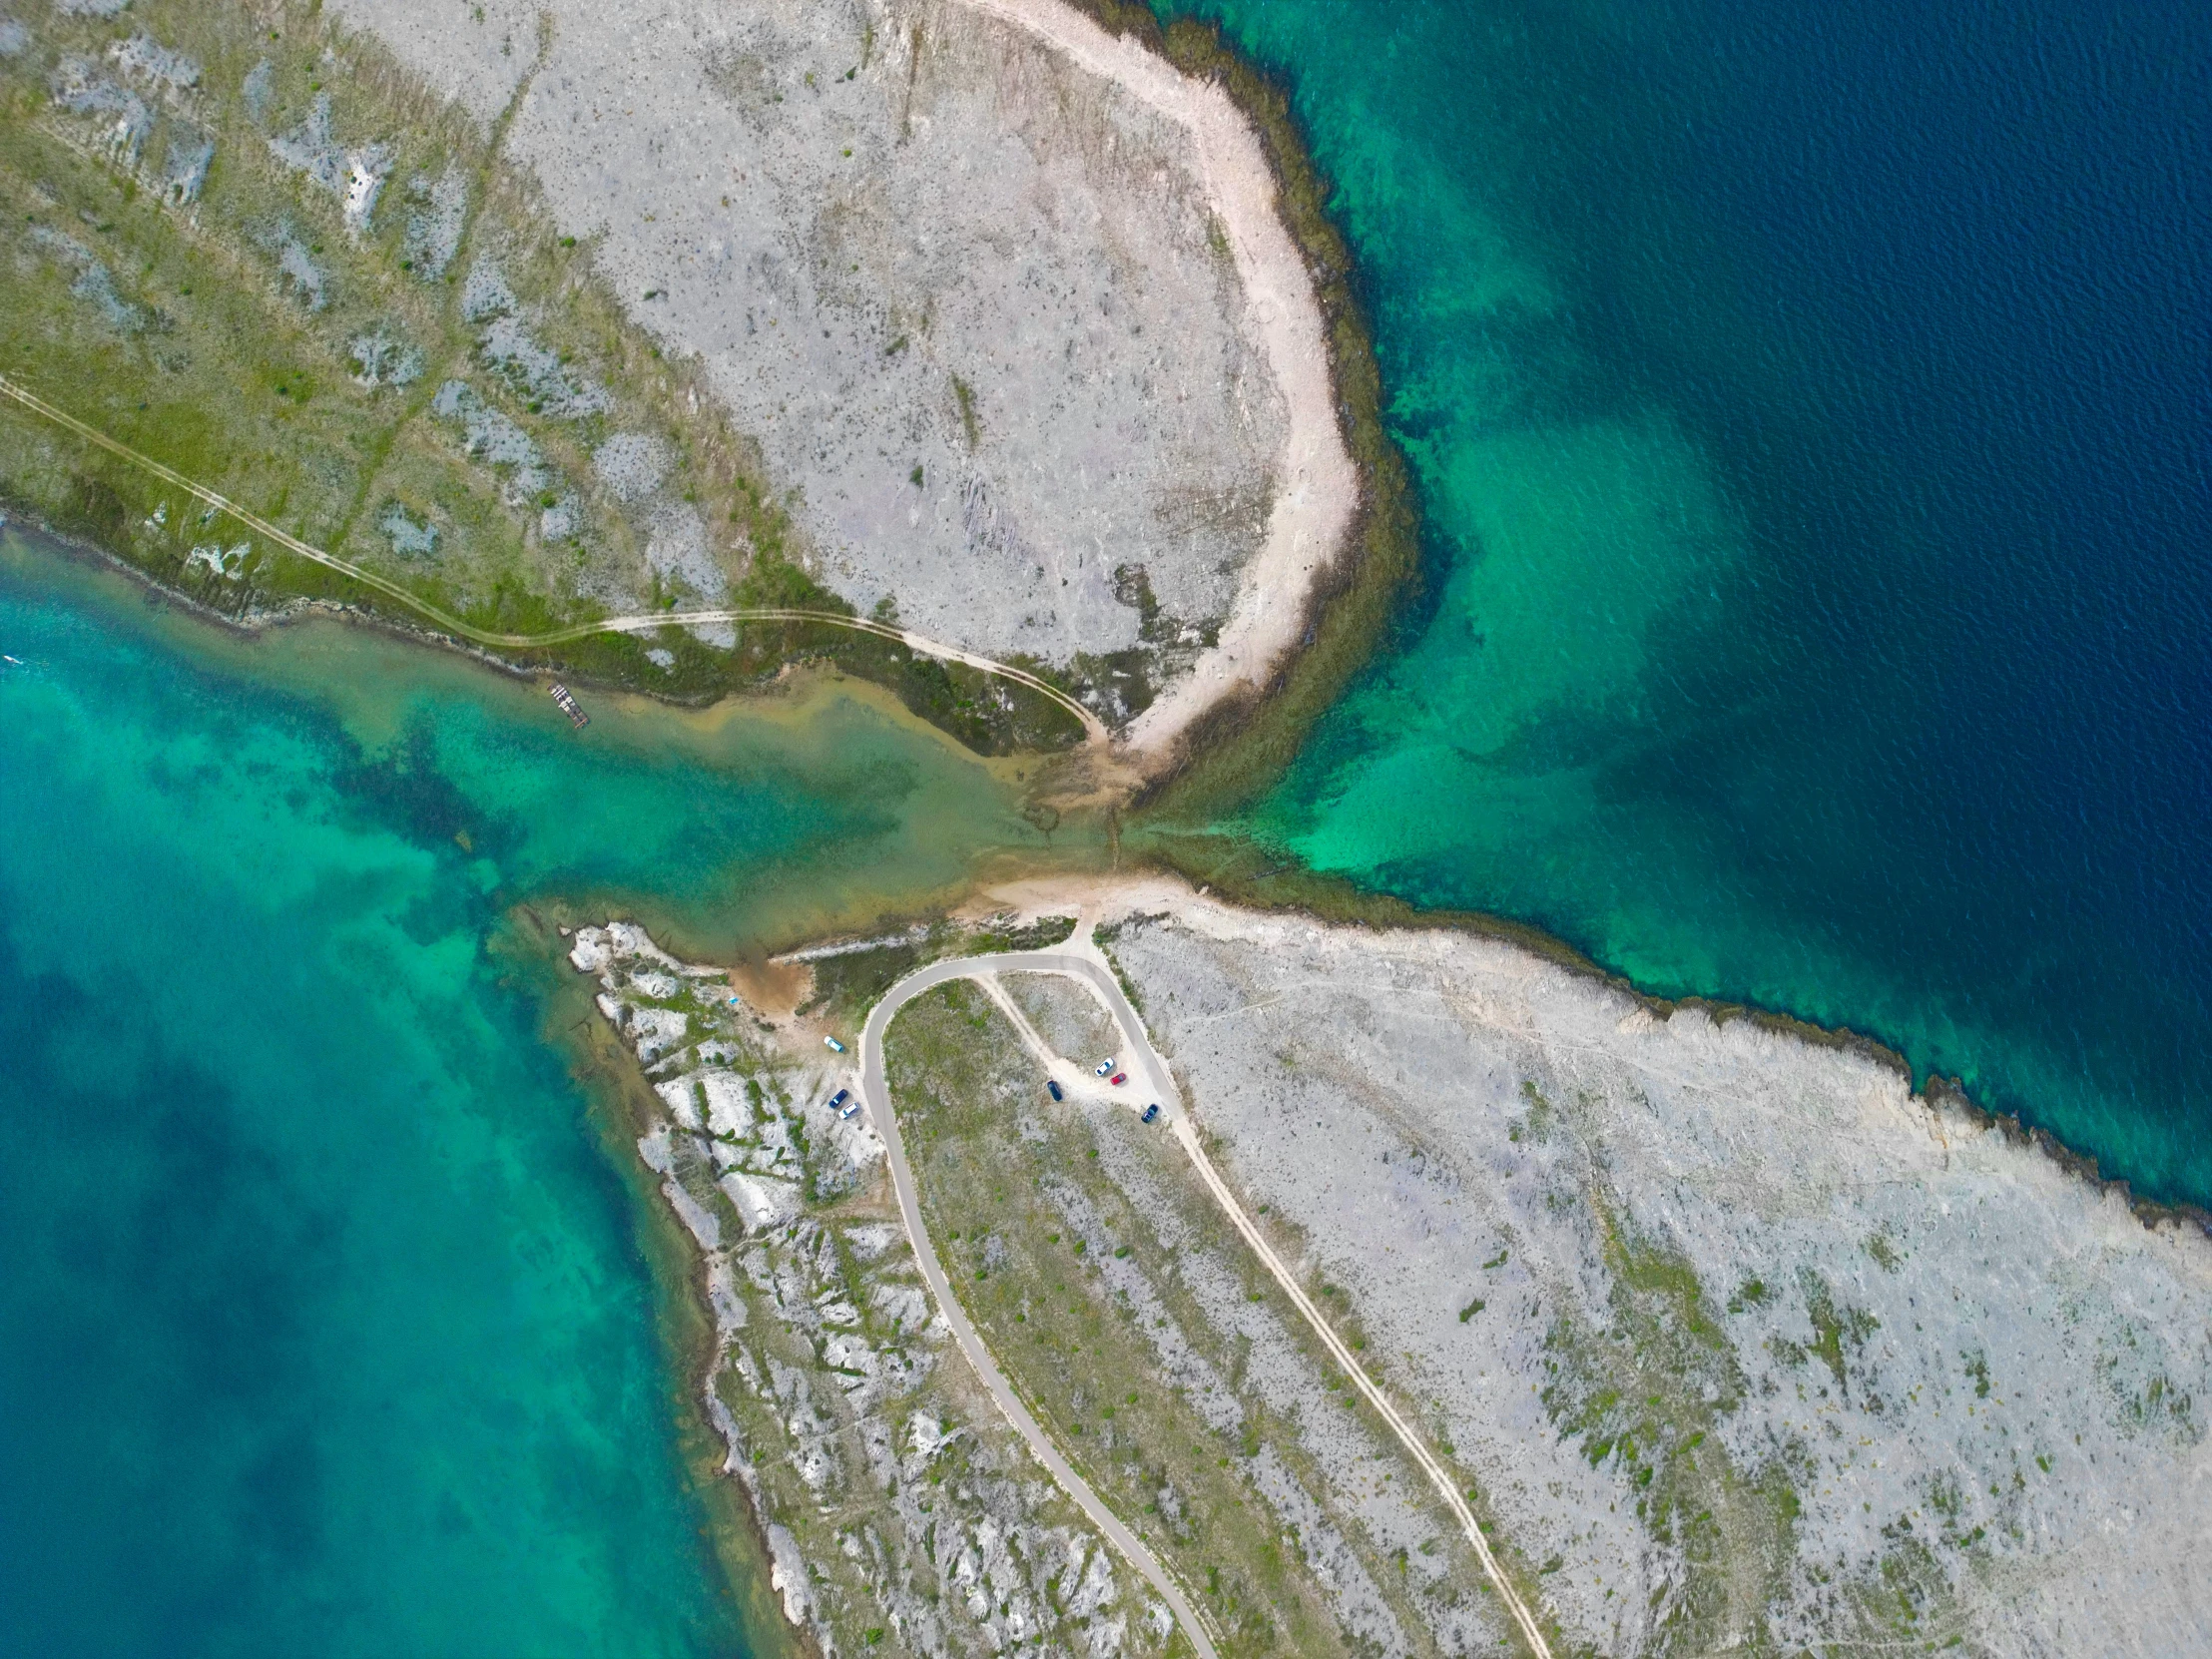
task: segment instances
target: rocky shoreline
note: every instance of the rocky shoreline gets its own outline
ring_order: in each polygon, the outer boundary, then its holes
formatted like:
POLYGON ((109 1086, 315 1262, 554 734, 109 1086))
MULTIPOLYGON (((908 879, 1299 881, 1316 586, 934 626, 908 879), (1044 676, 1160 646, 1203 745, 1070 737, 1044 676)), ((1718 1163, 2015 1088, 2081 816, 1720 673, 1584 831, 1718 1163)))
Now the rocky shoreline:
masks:
POLYGON ((2206 1516, 2204 1401, 2212 1387, 2212 1241, 2185 1219, 2144 1220, 2117 1194, 1947 1094, 1924 1099, 1882 1058, 1686 1006, 1668 1012, 1501 943, 1448 933, 1330 928, 1188 900, 1128 923, 1113 946, 1243 1190, 1296 1228, 1316 1272, 1343 1286, 1408 1394, 1429 1398, 1565 1629, 1612 1652, 1700 1651, 1741 1641, 1949 1640, 2002 1653, 2179 1650, 2203 1639, 2208 1615, 2185 1563, 2206 1516))
POLYGON ((960 1360, 915 1271, 881 1177, 881 1146, 863 1122, 830 1110, 836 1065, 812 1022, 736 999, 725 969, 677 962, 632 924, 575 929, 568 962, 600 983, 595 1004, 632 1053, 662 1107, 635 1150, 693 1245, 713 1340, 699 1385, 702 1412, 724 1444, 721 1471, 744 1487, 786 1622, 805 1647, 827 1655, 887 1651, 957 1656, 1044 1643, 1048 1651, 1103 1656, 1164 1651, 1169 1615, 1037 1468, 960 1360))

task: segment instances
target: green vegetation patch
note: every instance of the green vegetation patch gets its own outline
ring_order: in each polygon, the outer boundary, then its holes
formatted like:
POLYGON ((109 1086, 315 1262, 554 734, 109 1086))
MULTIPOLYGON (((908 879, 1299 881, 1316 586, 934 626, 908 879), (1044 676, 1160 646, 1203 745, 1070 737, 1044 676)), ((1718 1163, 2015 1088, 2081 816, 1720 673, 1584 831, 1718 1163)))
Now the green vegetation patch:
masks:
MULTIPOLYGON (((1224 1654, 1366 1652, 1340 1623, 1300 1544, 1259 1491, 1263 1464, 1292 1470, 1310 1493, 1330 1490, 1293 1423, 1268 1411, 1246 1369, 1255 1363, 1248 1339, 1214 1328, 1181 1274, 1182 1259, 1197 1251, 1251 1270, 1240 1297, 1270 1302, 1318 1375, 1334 1372, 1288 1304, 1243 1251, 1173 1142, 1129 1113, 1053 1103, 1010 1025, 978 987, 955 981, 914 1000, 892 1025, 886 1049, 889 1079, 928 1225, 960 1296, 994 1355, 1056 1442, 1115 1510, 1149 1541, 1218 1627, 1224 1654), (1147 1190, 1168 1195, 1173 1217, 1138 1212, 1112 1172, 1139 1162, 1147 1190), (1160 1332, 1199 1363, 1177 1377, 1163 1371, 1160 1332), (1205 1378, 1219 1378, 1238 1403, 1204 1398, 1205 1378)), ((1406 1563, 1374 1548, 1353 1516, 1331 1516, 1418 1653, 1434 1652, 1434 1639, 1405 1587, 1406 1563)), ((1473 1597, 1480 1570, 1436 1505, 1436 1550, 1446 1552, 1455 1592, 1473 1597)), ((1432 1503, 1409 1467, 1393 1474, 1420 1504, 1432 1503)), ((1367 1406, 1340 1394, 1327 1408, 1365 1414, 1367 1406)))
MULTIPOLYGON (((1550 1379, 1540 1397, 1557 1428, 1594 1464, 1615 1466, 1649 1535, 1661 1545, 1680 1547, 1687 1574, 1655 1607, 1655 1653, 1688 1655, 1739 1647, 1763 1652, 1772 1644, 1765 1614, 1789 1571, 1796 1501, 1793 1470, 1785 1457, 1760 1470, 1739 1469, 1714 1430, 1742 1397, 1743 1380, 1688 1260, 1630 1232, 1595 1188, 1585 1195, 1610 1277, 1610 1330, 1593 1330, 1568 1317, 1557 1320, 1546 1338, 1550 1379)), ((1530 1085, 1531 1103, 1544 1101, 1530 1085)))
MULTIPOLYGON (((598 275, 592 245, 556 235, 534 183, 500 158, 507 115, 485 128, 317 7, 219 0, 143 0, 110 18, 39 9, 24 49, 0 61, 0 215, 12 228, 0 266, 0 373, 100 433, 473 629, 500 634, 546 634, 613 615, 709 608, 797 608, 849 616, 851 608, 809 577, 786 510, 750 439, 729 429, 696 364, 665 359, 598 275)), ((342 602, 418 627, 425 619, 398 599, 283 549, 238 519, 11 399, 0 400, 0 495, 218 613, 244 618, 300 599, 342 602)), ((982 753, 1065 748, 1081 739, 1076 718, 1034 692, 833 624, 797 621, 741 624, 733 642, 671 628, 648 638, 602 635, 507 654, 519 662, 694 702, 763 683, 797 659, 821 659, 889 688, 915 713, 982 753)))

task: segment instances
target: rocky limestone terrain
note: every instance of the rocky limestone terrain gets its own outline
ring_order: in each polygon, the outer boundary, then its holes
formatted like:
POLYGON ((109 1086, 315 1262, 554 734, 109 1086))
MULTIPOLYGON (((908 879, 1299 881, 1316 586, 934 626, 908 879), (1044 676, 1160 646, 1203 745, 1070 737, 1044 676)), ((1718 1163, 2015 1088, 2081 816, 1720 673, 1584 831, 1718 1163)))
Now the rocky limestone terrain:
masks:
POLYGON ((1186 1584, 1224 1655, 1364 1655, 1392 1659, 1506 1651, 1509 1622, 1451 1516, 1223 1215, 1177 1141, 1111 1085, 1070 1087, 1054 1102, 1016 1021, 1084 1073, 1121 1048, 1087 983, 1059 975, 1009 972, 979 983, 945 985, 908 1005, 886 1037, 887 1079, 933 1241, 989 1349, 1063 1452, 1186 1584))
POLYGON ((1686 1007, 1667 1013, 1508 944, 1444 930, 1399 933, 1251 915, 1169 893, 1174 912, 1128 918, 1109 945, 1225 1170, 1362 1333, 1394 1393, 1417 1407, 1481 1497, 1569 1651, 1615 1654, 1928 1650, 2004 1655, 2179 1654, 2212 1645, 2212 1607, 2201 1565, 2212 1528, 2212 1245, 2193 1221, 2143 1217, 2024 1137, 1956 1102, 1922 1098, 1880 1058, 1686 1007))
POLYGON ((1168 1651, 1172 1619, 1044 1474, 989 1402, 929 1303, 880 1175, 882 1148, 860 1117, 841 1118, 827 1105, 838 1082, 834 1053, 799 1060, 791 1036, 734 998, 722 969, 683 964, 658 949, 641 929, 620 922, 574 931, 570 962, 599 981, 598 1007, 633 1051, 663 1106, 637 1148, 699 1252, 699 1279, 717 1333, 702 1403, 728 1448, 725 1471, 744 1484, 765 1539, 772 1582, 793 1629, 828 1655, 879 1652, 966 1656, 1015 1651, 1097 1658, 1168 1651))
MULTIPOLYGON (((1926 1098, 1881 1054, 1697 1007, 1664 1008, 1506 943, 1454 930, 1392 931, 1242 912, 1144 878, 1107 884, 1105 941, 1218 1164, 1332 1322, 1449 1466, 1561 1654, 1951 1652, 2002 1656, 2199 1652, 2212 1628, 2198 1561, 2212 1523, 2212 1245, 2198 1220, 2139 1210, 2038 1142, 1948 1094, 1926 1098)), ((1094 998, 1072 980, 1018 973, 930 992, 891 1027, 888 1064, 931 1233, 971 1317, 1050 1434, 1193 1591, 1224 1652, 1498 1652, 1509 1633, 1445 1516, 1213 1206, 1177 1149, 1107 1090, 1049 1103, 1035 1044, 1085 1062, 1114 1038, 1094 998)), ((1104 1560, 949 1365, 872 1177, 873 1136, 824 1114, 828 1070, 794 1057, 792 1030, 732 1005, 717 970, 679 967, 631 928, 580 931, 576 950, 669 1108, 640 1147, 702 1247, 725 1346, 710 1394, 762 1513, 789 1532, 782 1581, 820 1585, 814 1608, 875 1606, 908 1643, 947 1642, 963 1607, 985 1639, 1148 1645, 1167 1638, 1164 1614, 1121 1578, 1081 1625, 1065 1612, 1068 1563, 1104 1560), (920 1446, 958 1425, 972 1437, 969 1468, 919 1506, 920 1446), (872 1529, 836 1519, 864 1479, 895 1500, 872 1529), (1009 1541, 930 1575, 961 1527, 1009 1541)), ((924 929, 827 955, 854 1009, 947 939, 924 929)))
MULTIPOLYGON (((503 154, 536 179, 558 228, 593 247, 596 268, 672 357, 696 361, 792 514, 808 573, 867 612, 888 602, 903 623, 970 649, 1073 667, 1109 720, 1123 720, 1216 638, 1244 569, 1266 537, 1286 434, 1286 409, 1186 130, 1016 25, 960 0, 759 0, 741 7, 677 0, 623 7, 531 0, 341 0, 331 9, 488 122, 514 101, 503 154)), ((742 565, 744 550, 706 548, 701 567, 742 565)))

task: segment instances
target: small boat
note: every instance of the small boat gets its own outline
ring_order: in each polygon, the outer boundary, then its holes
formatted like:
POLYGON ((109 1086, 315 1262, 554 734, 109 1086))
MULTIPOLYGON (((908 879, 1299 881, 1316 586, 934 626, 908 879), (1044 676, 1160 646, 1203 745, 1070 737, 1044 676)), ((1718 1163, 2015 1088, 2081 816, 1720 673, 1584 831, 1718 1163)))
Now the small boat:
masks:
POLYGON ((567 715, 575 728, 581 730, 589 724, 589 718, 581 709, 572 695, 564 685, 556 683, 550 689, 550 695, 562 712, 567 715))
POLYGON ((16 658, 11 655, 0 653, 0 660, 4 660, 8 664, 15 666, 26 666, 22 660, 16 658))

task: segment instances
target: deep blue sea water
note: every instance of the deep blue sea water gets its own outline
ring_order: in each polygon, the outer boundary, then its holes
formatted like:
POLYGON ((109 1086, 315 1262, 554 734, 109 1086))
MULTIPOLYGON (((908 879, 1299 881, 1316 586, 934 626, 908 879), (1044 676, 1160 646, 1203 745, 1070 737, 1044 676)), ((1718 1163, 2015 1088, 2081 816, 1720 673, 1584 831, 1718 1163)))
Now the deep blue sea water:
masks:
POLYGON ((1734 998, 1877 1035, 1995 1107, 2020 1112, 2156 1196, 2212 1203, 2212 8, 2171 0, 1773 7, 1744 0, 1206 0, 1193 8, 1285 79, 1359 258, 1395 433, 1411 461, 1425 514, 1426 583, 1385 654, 1323 724, 1282 787, 1235 823, 1327 868, 1424 904, 1472 907, 1535 922, 1655 992, 1734 998))
POLYGON ((0 1653, 31 1655, 695 1655, 745 1652, 745 1619, 677 1439, 684 1395, 642 1240, 652 1217, 546 1032, 542 979, 487 947, 509 907, 544 894, 648 893, 717 944, 885 891, 957 878, 1001 797, 971 764, 850 702, 719 721, 599 703, 581 738, 541 695, 445 656, 325 624, 253 645, 149 612, 134 588, 0 538, 0 1653))

